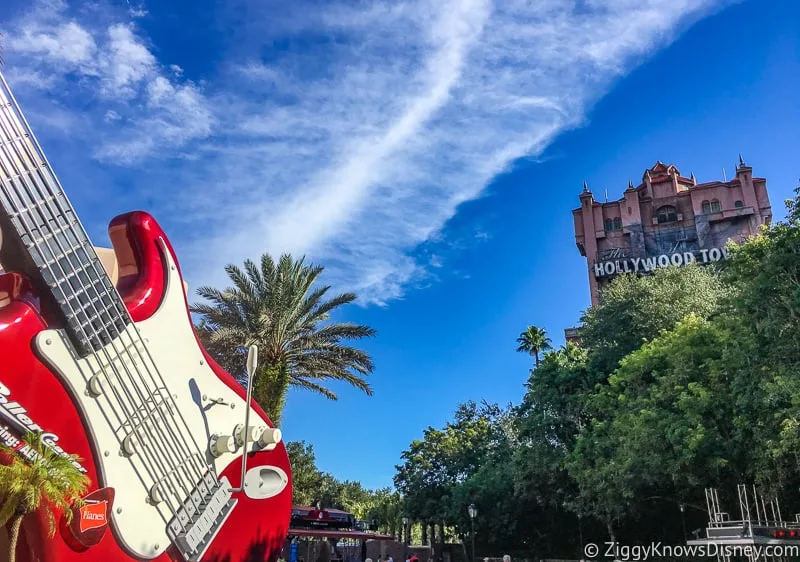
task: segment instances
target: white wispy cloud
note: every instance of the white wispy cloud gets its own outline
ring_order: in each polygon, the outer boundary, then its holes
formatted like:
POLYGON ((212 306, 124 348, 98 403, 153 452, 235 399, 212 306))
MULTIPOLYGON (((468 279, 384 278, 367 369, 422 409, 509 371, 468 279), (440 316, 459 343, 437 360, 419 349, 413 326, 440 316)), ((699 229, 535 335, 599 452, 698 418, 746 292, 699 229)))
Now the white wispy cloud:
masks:
POLYGON ((461 203, 475 198, 517 158, 539 154, 559 133, 582 122, 589 107, 623 74, 721 3, 714 0, 415 0, 369 3, 295 1, 282 13, 268 12, 265 3, 242 3, 246 24, 238 26, 237 48, 219 61, 212 76, 200 83, 190 81, 178 61, 162 60, 134 21, 149 14, 139 4, 128 14, 76 12, 60 1, 50 0, 1 24, 8 36, 9 79, 30 98, 51 96, 57 81, 69 81, 71 94, 92 117, 91 135, 83 128, 93 159, 148 172, 139 186, 175 226, 204 222, 179 241, 192 283, 223 283, 222 266, 266 251, 302 253, 326 265, 330 282, 358 291, 366 302, 382 303, 399 296, 431 267, 441 268, 441 258, 415 259, 413 249, 436 236, 461 203), (266 63, 257 55, 276 41, 305 38, 303 49, 276 50, 266 63))

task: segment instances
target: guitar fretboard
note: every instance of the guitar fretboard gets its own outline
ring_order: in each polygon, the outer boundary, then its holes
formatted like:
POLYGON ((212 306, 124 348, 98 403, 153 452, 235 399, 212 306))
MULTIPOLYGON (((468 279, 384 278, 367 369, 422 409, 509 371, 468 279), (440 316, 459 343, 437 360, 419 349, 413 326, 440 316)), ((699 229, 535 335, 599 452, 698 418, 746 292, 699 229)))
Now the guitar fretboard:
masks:
POLYGON ((80 355, 85 355, 98 350, 117 336, 131 321, 123 302, 105 271, 86 233, 45 157, 43 152, 9 89, 4 77, 0 73, 0 204, 27 256, 39 272, 42 280, 49 288, 67 323, 67 329, 80 355))

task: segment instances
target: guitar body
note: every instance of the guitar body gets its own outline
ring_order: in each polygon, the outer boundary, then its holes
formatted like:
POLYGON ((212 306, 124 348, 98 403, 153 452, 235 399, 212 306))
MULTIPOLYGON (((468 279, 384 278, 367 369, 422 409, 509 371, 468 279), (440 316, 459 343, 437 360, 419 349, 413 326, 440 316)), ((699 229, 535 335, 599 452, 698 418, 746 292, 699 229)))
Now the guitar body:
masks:
MULTIPOLYGON (((14 272, 0 274, 0 428, 10 428, 9 417, 27 427, 42 430, 52 445, 77 456, 91 483, 86 497, 102 500, 86 513, 76 510, 76 522, 68 527, 62 517, 54 538, 48 538, 49 524, 41 512, 25 518, 16 553, 18 562, 122 562, 135 560, 180 561, 185 559, 164 534, 168 516, 161 508, 145 501, 148 492, 137 479, 132 462, 116 448, 109 450, 114 437, 113 424, 101 423, 102 401, 88 395, 80 362, 65 343, 58 316, 42 309, 33 282, 14 272)), ((114 219, 109 230, 119 265, 119 293, 164 380, 186 425, 181 431, 196 442, 222 482, 226 479, 233 488, 241 487, 242 447, 216 456, 209 453, 209 441, 216 433, 231 434, 244 420, 246 394, 242 387, 209 356, 195 336, 175 255, 157 221, 144 212, 134 212, 114 219)), ((204 562, 250 562, 275 561, 288 532, 292 498, 291 472, 285 447, 280 439, 269 447, 253 448, 247 455, 247 489, 232 494, 235 505, 201 557, 204 562)), ((251 404, 250 422, 273 428, 272 423, 257 404, 251 404)), ((8 548, 0 535, 0 559, 4 559, 8 548)))

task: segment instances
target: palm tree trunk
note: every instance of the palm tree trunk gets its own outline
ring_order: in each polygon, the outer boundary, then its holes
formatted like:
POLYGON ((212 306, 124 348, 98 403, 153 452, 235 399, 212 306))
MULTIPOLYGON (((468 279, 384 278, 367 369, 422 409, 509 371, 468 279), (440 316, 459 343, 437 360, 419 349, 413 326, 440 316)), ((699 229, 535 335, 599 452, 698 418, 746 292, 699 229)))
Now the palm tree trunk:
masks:
POLYGON ((427 522, 422 521, 422 525, 421 530, 422 535, 421 540, 423 546, 429 545, 428 544, 428 528, 427 522))
POLYGON ((254 383, 253 396, 255 400, 266 412, 274 425, 279 425, 289 386, 289 378, 288 371, 285 365, 282 364, 278 365, 268 365, 259 373, 257 373, 254 383))
POLYGON ((16 549, 21 526, 24 516, 20 514, 16 514, 12 520, 9 541, 9 562, 16 562, 16 549))
POLYGON ((539 353, 538 350, 535 353, 535 364, 536 368, 538 368, 540 363, 539 353))

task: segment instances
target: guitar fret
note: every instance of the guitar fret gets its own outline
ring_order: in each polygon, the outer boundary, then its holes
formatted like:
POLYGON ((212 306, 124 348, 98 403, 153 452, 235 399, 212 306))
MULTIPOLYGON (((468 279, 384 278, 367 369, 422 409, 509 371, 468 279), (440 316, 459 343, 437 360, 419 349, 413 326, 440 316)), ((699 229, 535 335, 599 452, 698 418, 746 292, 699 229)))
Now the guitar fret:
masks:
POLYGON ((0 203, 29 254, 62 310, 71 333, 82 354, 97 350, 119 334, 130 322, 130 317, 79 223, 72 208, 44 159, 37 151, 29 135, 13 118, 13 108, 9 101, 0 102, 0 134, 4 139, 0 144, 0 169, 3 179, 0 183, 0 203))
POLYGON ((51 264, 74 252, 76 241, 66 229, 59 229, 37 237, 32 240, 27 236, 24 237, 23 243, 29 249, 37 249, 41 257, 41 261, 37 261, 37 265, 46 266, 51 264), (66 251, 61 249, 66 247, 66 251))
POLYGON ((70 295, 65 299, 61 299, 61 303, 66 305, 67 315, 79 321, 79 326, 84 327, 92 326, 96 331, 103 333, 104 341, 108 340, 107 332, 112 338, 118 336, 128 323, 122 321, 119 310, 114 301, 108 298, 109 292, 113 290, 104 278, 97 275, 92 264, 88 262, 77 269, 58 279, 53 279, 56 285, 62 293, 70 295))
MULTIPOLYGON (((23 137, 18 135, 16 136, 7 138, 6 140, 1 140, 0 142, 0 146, 5 146, 13 144, 15 142, 22 141, 23 137)), ((1 107, 6 108, 10 108, 10 104, 5 104, 1 107)))
POLYGON ((21 208, 15 213, 10 216, 15 216, 20 215, 23 213, 31 213, 34 211, 38 211, 49 210, 52 204, 57 201, 57 198, 52 196, 48 196, 37 202, 29 202, 29 205, 21 208))

